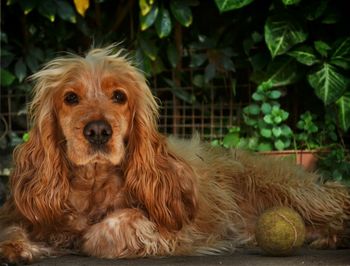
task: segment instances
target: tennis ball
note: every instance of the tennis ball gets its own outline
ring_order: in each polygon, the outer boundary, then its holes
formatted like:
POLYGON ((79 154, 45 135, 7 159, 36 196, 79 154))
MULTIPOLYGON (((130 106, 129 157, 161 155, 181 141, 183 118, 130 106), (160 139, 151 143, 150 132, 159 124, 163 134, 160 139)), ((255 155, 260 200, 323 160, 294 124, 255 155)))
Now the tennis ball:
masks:
POLYGON ((290 255, 303 245, 305 237, 305 226, 303 220, 299 214, 291 208, 285 207, 275 207, 264 211, 257 221, 255 234, 257 242, 261 249, 270 255, 277 256, 285 256, 290 255))

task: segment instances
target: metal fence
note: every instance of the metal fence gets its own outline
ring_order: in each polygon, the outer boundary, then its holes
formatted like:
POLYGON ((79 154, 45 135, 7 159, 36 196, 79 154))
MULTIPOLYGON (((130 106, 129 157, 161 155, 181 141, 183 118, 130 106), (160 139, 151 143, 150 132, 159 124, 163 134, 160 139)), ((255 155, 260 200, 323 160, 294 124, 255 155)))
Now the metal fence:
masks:
MULTIPOLYGON (((192 69, 183 70, 182 76, 186 76, 187 83, 176 79, 174 72, 169 71, 153 77, 150 81, 150 86, 154 94, 159 100, 160 106, 159 129, 162 133, 175 135, 181 137, 189 137, 196 132, 204 139, 210 140, 223 137, 227 131, 227 129, 233 125, 239 125, 242 109, 245 103, 242 99, 247 98, 235 93, 246 92, 246 96, 251 94, 251 87, 249 82, 244 83, 240 82, 236 87, 232 85, 236 82, 235 77, 227 76, 213 80, 203 88, 198 88, 191 83, 197 71, 192 69), (192 103, 177 94, 176 92, 182 92, 189 96, 193 97, 192 103), (173 88, 167 83, 163 81, 167 79, 176 84, 176 88, 173 88)), ((18 141, 22 136, 30 127, 26 109, 27 104, 31 96, 27 93, 20 93, 2 89, 0 96, 0 140, 6 138, 11 141, 18 141)), ((0 145, 5 146, 4 142, 0 145)))

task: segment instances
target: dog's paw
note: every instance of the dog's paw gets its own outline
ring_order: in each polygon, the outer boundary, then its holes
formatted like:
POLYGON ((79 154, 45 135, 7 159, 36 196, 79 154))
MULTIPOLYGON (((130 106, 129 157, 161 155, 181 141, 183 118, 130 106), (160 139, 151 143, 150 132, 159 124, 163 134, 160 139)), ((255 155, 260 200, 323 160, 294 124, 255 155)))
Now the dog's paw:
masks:
POLYGON ((13 263, 17 264, 22 263, 26 264, 30 263, 39 258, 43 255, 49 253, 49 249, 41 247, 35 244, 29 243, 25 241, 19 240, 15 240, 13 241, 5 241, 0 243, 0 261, 4 263, 13 263))
POLYGON ((310 247, 316 249, 336 249, 338 246, 338 239, 336 235, 332 235, 334 236, 325 237, 317 239, 313 241, 309 244, 310 247))
POLYGON ((157 230, 155 224, 150 221, 143 215, 139 211, 131 209, 128 209, 108 215, 104 220, 94 225, 87 231, 84 237, 83 251, 86 254, 104 258, 111 258, 138 257, 160 255, 169 249, 168 245, 157 230))

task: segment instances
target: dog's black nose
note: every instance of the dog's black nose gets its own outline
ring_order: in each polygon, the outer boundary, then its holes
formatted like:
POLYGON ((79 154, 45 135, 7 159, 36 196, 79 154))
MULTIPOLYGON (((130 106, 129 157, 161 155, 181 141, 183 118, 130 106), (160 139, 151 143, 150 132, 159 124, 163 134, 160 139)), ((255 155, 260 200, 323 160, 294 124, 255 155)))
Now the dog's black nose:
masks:
POLYGON ((111 137, 113 132, 111 126, 106 121, 102 120, 95 120, 97 121, 92 121, 87 124, 84 128, 83 133, 86 139, 92 144, 98 145, 105 144, 111 137))

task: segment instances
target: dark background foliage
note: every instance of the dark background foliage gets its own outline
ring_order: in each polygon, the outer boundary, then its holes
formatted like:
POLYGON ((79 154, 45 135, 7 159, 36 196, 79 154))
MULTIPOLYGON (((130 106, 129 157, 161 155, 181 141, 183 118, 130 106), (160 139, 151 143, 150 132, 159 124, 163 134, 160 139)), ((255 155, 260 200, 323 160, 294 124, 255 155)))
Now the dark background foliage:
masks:
MULTIPOLYGON (((227 130, 226 138, 216 140, 215 144, 227 147, 238 146, 254 150, 302 148, 316 148, 332 145, 340 147, 337 155, 342 163, 348 160, 346 148, 349 142, 350 104, 349 70, 350 66, 350 19, 346 2, 341 0, 228 0, 187 1, 181 0, 119 0, 8 0, 1 2, 1 94, 26 94, 26 98, 13 103, 12 108, 25 113, 25 102, 30 98, 31 86, 25 78, 39 69, 41 65, 64 51, 82 53, 92 46, 101 46, 116 42, 127 48, 139 66, 150 77, 161 76, 170 69, 174 74, 171 79, 160 79, 164 86, 168 86, 177 97, 189 104, 214 100, 227 94, 227 90, 217 89, 212 96, 207 88, 221 78, 228 79, 236 102, 247 105, 242 114, 243 123, 227 130), (184 69, 195 69, 195 75, 190 78, 184 74, 184 69), (191 92, 183 89, 183 83, 194 88, 191 92), (244 89, 247 82, 253 86, 253 91, 244 89)), ((5 132, 0 142, 3 153, 7 152, 20 141, 22 136, 11 132, 5 132)), ((27 120, 19 117, 15 127, 23 131, 27 130, 27 120)), ((6 99, 1 98, 2 112, 6 99)), ((5 127, 2 122, 0 130, 5 131, 5 127)))

